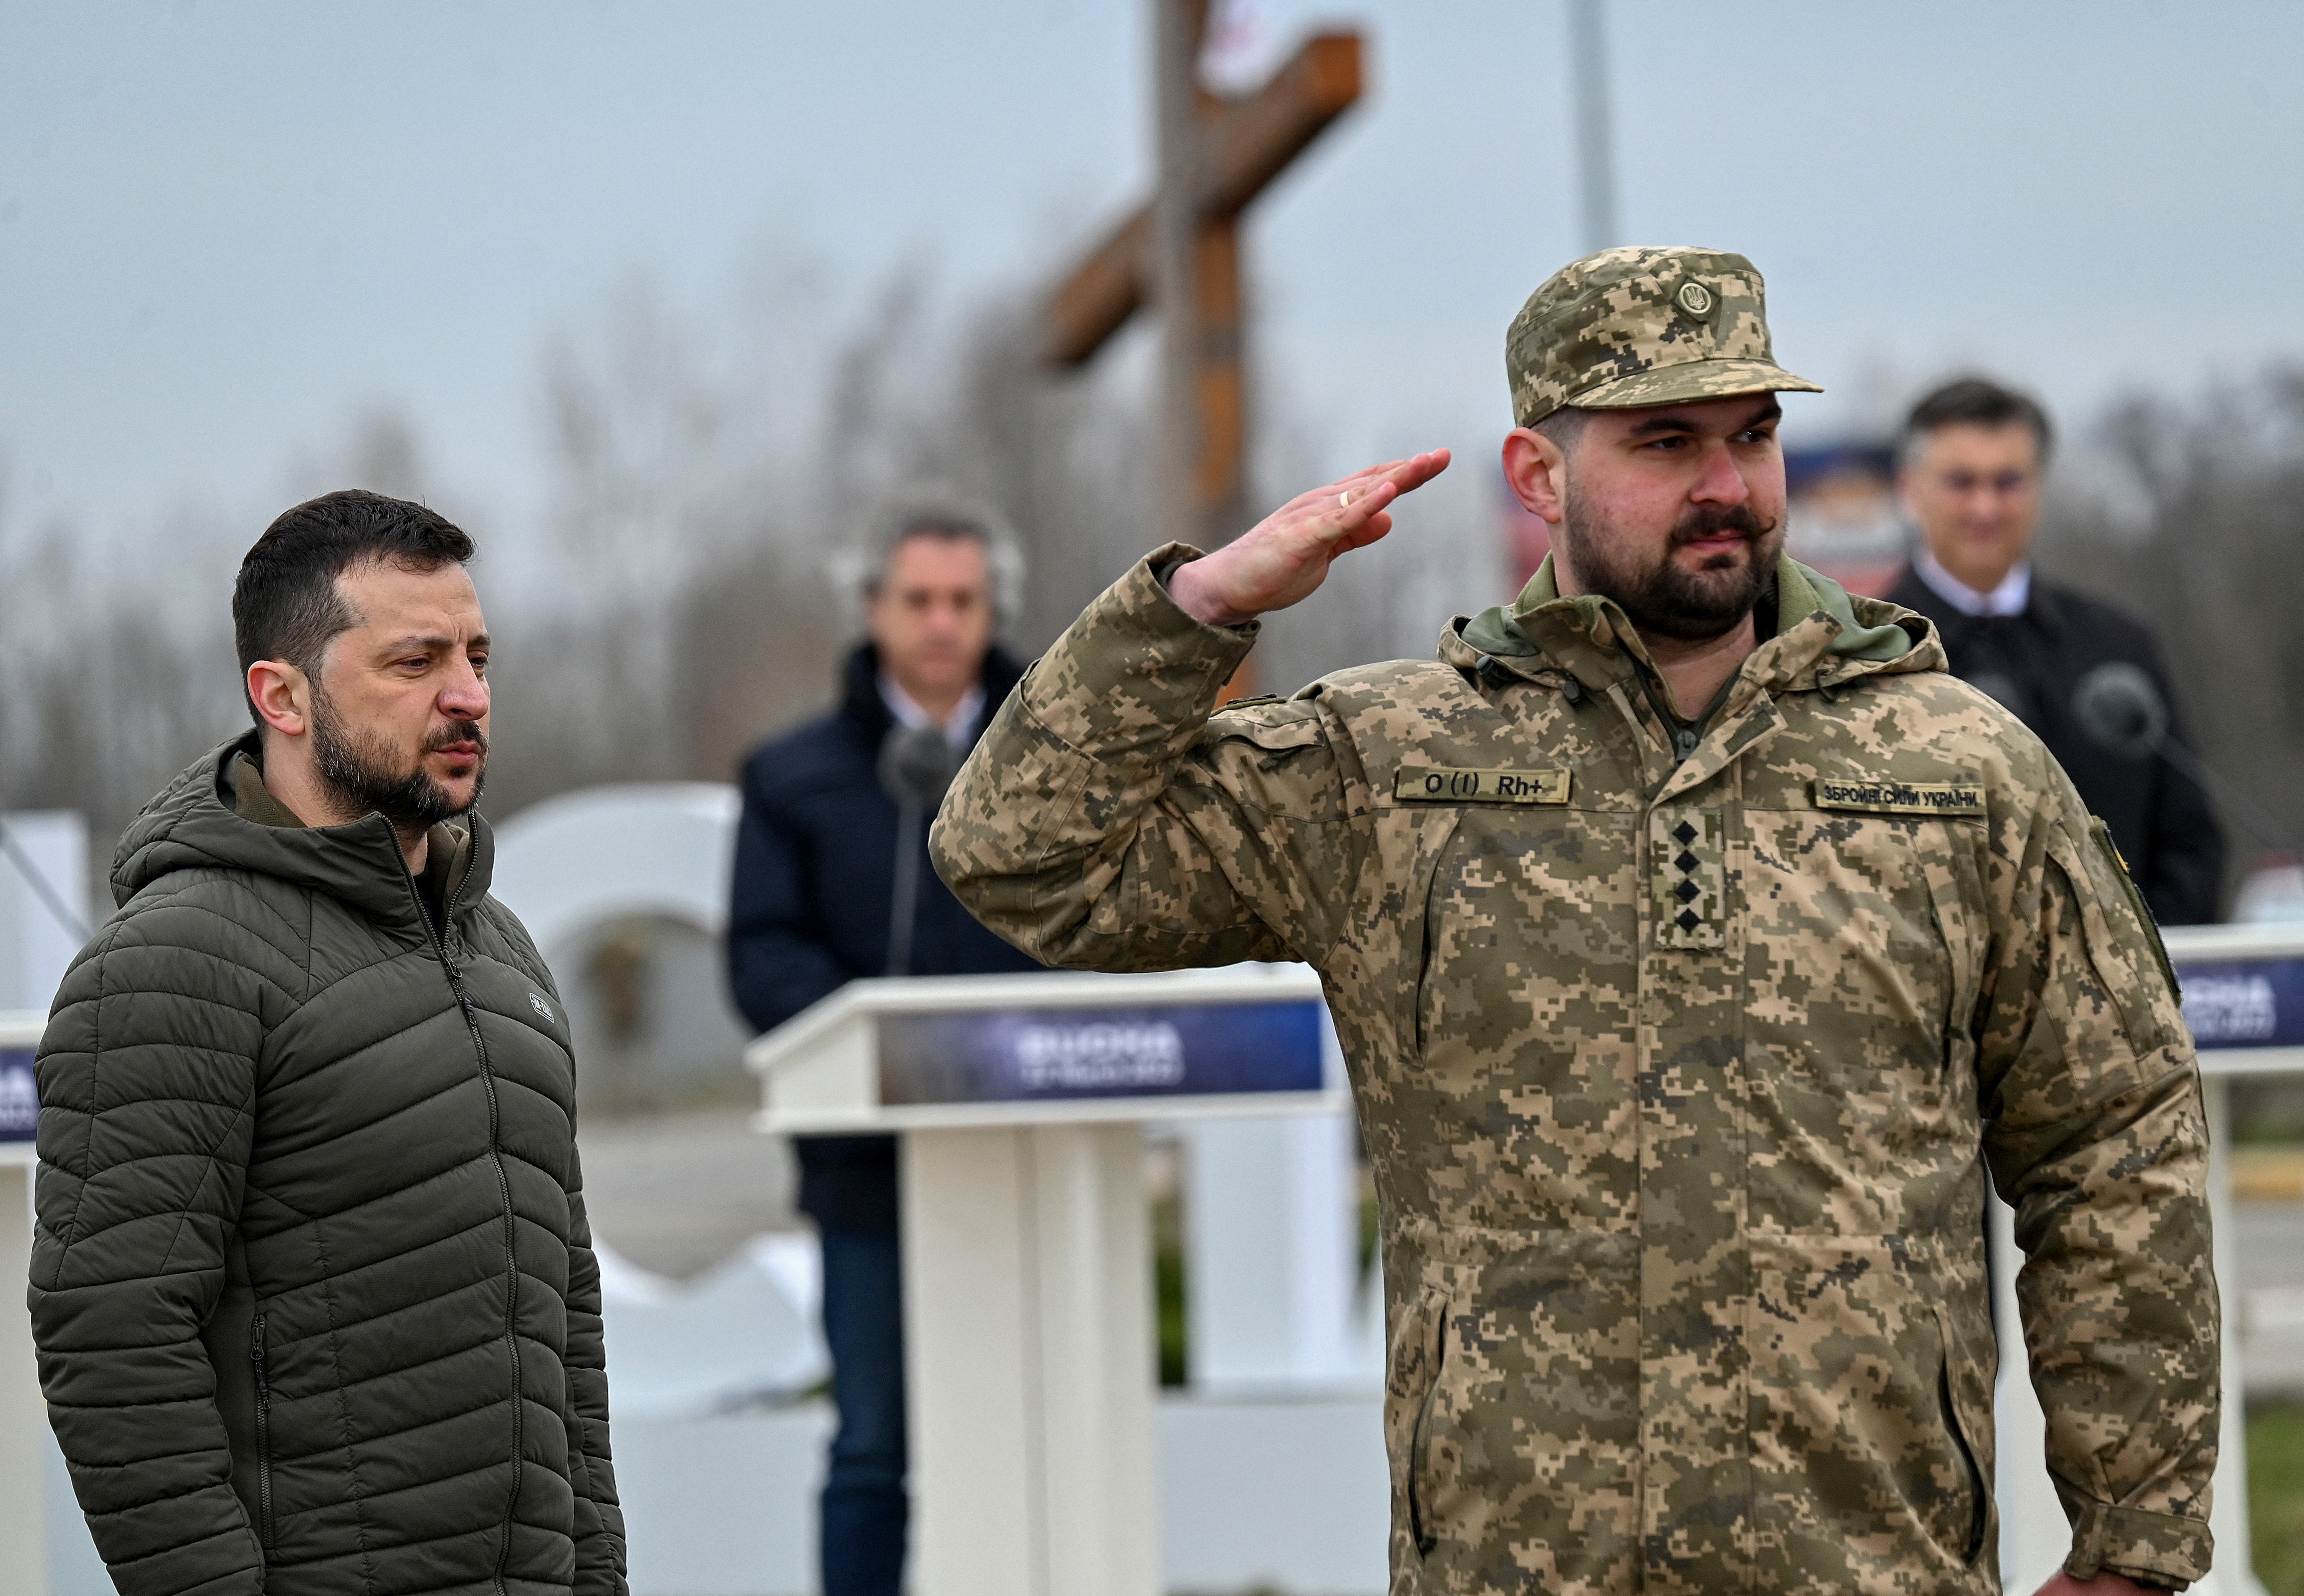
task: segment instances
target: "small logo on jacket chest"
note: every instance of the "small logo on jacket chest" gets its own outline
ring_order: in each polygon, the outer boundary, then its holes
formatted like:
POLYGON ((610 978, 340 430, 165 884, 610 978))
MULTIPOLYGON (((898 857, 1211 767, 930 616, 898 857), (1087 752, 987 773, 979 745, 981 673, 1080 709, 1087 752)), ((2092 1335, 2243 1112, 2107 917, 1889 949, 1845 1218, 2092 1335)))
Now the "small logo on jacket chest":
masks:
POLYGON ((552 1006, 541 994, 532 992, 529 995, 529 1001, 532 1008, 546 1023, 555 1023, 557 1018, 552 1006))
POLYGON ((1449 802, 1490 802, 1561 805, 1568 801, 1571 773, 1561 769, 1478 769, 1410 766, 1398 770, 1393 795, 1396 801, 1449 802))

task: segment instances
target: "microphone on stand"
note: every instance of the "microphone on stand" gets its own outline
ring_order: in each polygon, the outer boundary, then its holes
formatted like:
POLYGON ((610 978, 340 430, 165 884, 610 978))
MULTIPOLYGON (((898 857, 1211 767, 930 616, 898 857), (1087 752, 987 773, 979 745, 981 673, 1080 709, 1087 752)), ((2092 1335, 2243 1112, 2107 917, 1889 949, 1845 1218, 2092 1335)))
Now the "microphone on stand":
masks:
POLYGON ((898 724, 892 727, 882 743, 876 768, 881 785, 896 805, 899 815, 885 975, 893 976, 909 974, 919 888, 922 832, 926 816, 939 806, 962 757, 936 727, 898 724))
POLYGON ((2146 671, 2130 662, 2108 662, 2092 668, 2077 685, 2072 700, 2073 715, 2085 734, 2101 747, 2122 756, 2139 760, 2163 752, 2169 726, 2166 703, 2146 671))
POLYGON ((2075 688, 2071 705, 2074 718, 2085 736, 2100 747, 2130 760, 2156 756, 2198 786, 2264 846, 2279 852, 2303 852, 2285 826, 2269 815, 2170 734, 2170 717, 2166 701, 2147 672, 2133 663, 2116 661, 2097 664, 2084 675, 2075 688))

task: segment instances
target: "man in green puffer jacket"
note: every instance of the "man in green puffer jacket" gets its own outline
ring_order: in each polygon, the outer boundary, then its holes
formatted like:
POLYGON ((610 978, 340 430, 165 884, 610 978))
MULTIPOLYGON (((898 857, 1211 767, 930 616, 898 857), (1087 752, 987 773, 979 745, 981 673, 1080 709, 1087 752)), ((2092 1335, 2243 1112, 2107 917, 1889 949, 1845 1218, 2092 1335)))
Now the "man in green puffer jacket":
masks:
POLYGON ((248 553, 233 594, 237 644, 256 729, 186 770, 126 830, 113 867, 118 909, 65 977, 39 1056, 38 1216, 29 1294, 48 1411, 100 1553, 129 1596, 624 1592, 623 1524, 611 1469, 599 1292, 575 1152, 572 1050, 557 992, 525 929, 487 893, 493 844, 476 812, 487 752, 487 644, 464 533, 423 506, 346 491, 287 511, 248 553))

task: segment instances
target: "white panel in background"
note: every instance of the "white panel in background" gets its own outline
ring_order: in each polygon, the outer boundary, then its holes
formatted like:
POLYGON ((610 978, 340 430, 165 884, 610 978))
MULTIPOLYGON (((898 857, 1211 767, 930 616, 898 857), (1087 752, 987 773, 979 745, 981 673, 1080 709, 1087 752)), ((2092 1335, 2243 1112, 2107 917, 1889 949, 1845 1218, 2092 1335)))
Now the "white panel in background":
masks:
MULTIPOLYGON (((1200 1121, 1181 1127, 1189 1380, 1195 1392, 1214 1396, 1300 1393, 1382 1385, 1381 1282, 1364 1283, 1360 1263, 1360 1170, 1354 1116, 1348 1106, 1334 1111, 1272 1118, 1200 1121), (1376 1334, 1366 1326, 1371 1286, 1377 1307, 1376 1334)), ((1344 1063, 1332 1026, 1324 1021, 1324 1067, 1329 1085, 1342 1086, 1344 1063)))
POLYGON ((0 1009, 47 1011, 61 979, 89 933, 86 826, 80 815, 72 811, 19 811, 0 815, 5 836, 0 838, 0 1009))
POLYGON ((1358 1164, 1349 1112, 1192 1123, 1182 1128, 1189 1378, 1194 1389, 1216 1396, 1377 1382, 1381 1368, 1362 1368, 1354 1317, 1358 1298, 1358 1164))

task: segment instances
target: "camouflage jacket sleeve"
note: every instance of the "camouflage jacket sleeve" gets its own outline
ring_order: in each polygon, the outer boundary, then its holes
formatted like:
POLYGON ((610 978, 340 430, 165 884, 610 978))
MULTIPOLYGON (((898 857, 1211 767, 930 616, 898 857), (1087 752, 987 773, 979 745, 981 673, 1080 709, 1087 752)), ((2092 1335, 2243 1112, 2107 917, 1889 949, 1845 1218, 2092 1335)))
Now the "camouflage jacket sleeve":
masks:
POLYGON ((2106 1568, 2147 1583, 2179 1587, 2207 1574, 2213 1549, 2208 1523, 2220 1413, 2220 1313, 2210 1255, 2206 1123, 2197 1068, 2165 953, 2101 823, 2091 823, 2068 781, 2042 756, 2041 803, 2000 832, 1989 889, 2002 914, 1978 1029, 1986 1153, 1998 1190, 2015 1209, 2017 1242, 2026 1257, 2017 1284, 2033 1380, 2047 1420, 2047 1463, 2074 1531, 2067 1570, 2080 1578, 2106 1568))
POLYGON ((1199 552, 1173 544, 1148 557, 1092 604, 1019 684, 995 717, 946 797, 929 842, 937 872, 985 925, 1050 964, 1122 971, 1314 957, 1337 935, 1342 891, 1351 874, 1339 858, 1310 858, 1343 847, 1344 806, 1337 764, 1316 699, 1260 700, 1211 715, 1218 693, 1253 645, 1256 628, 1211 628, 1189 616, 1168 596, 1157 573, 1199 552))

